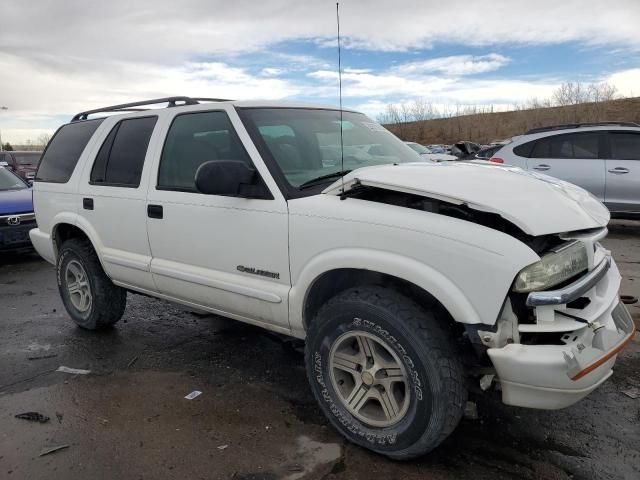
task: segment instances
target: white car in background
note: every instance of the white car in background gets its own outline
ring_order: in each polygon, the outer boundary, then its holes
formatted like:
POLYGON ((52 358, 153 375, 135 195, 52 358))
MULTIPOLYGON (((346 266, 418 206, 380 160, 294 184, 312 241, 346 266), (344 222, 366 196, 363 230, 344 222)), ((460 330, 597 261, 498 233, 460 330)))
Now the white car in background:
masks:
POLYGON ((431 150, 424 146, 415 142, 405 142, 408 146, 416 152, 423 158, 434 162, 451 161, 458 160, 458 157, 444 153, 433 153, 431 150))
POLYGON ((543 173, 575 184, 587 190, 607 206, 613 217, 640 217, 640 125, 633 123, 602 123, 560 125, 530 130, 524 135, 517 137, 510 143, 501 148, 490 161, 517 166, 529 171, 543 173))

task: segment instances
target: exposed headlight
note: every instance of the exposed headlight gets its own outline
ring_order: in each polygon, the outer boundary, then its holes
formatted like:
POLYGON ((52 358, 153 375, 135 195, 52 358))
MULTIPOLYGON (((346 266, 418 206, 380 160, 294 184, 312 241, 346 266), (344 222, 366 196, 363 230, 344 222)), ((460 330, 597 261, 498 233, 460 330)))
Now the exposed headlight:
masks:
POLYGON ((528 292, 540 290, 545 290, 549 288, 562 283, 583 271, 587 270, 587 254, 585 246, 582 242, 577 241, 560 247, 553 252, 543 256, 541 260, 523 269, 516 277, 514 288, 515 292, 528 292))

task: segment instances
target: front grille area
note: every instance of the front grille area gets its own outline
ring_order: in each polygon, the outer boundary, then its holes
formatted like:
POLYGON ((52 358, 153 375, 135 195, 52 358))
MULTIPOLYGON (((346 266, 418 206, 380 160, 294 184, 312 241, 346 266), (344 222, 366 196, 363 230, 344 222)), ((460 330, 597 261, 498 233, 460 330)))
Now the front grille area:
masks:
POLYGON ((0 216, 0 227, 7 226, 16 226, 28 224, 32 224, 35 226, 35 213, 21 213, 23 214, 6 215, 0 216))
POLYGON ((9 250, 26 248, 31 246, 29 235, 30 230, 37 227, 34 213, 28 213, 26 214, 8 215, 0 216, 0 250, 9 250))

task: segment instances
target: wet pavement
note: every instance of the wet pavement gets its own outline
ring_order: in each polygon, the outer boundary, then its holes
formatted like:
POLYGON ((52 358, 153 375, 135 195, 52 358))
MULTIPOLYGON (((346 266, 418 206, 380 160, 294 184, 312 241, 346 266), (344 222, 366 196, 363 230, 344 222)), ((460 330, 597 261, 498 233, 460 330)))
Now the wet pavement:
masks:
MULTIPOLYGON (((321 415, 307 384, 302 354, 285 341, 260 329, 212 316, 198 316, 166 302, 130 294, 124 318, 115 328, 98 334, 76 328, 64 311, 56 288, 54 268, 34 255, 0 257, 0 479, 233 479, 237 480, 308 479, 558 479, 640 479, 640 400, 623 395, 622 390, 640 386, 640 343, 637 338, 619 357, 613 377, 582 402, 561 411, 539 411, 503 406, 495 395, 476 397, 479 419, 466 419, 440 448, 418 460, 399 464, 345 442, 321 415), (35 423, 13 417, 32 410, 51 417, 47 423, 35 423), (59 366, 91 370, 86 376, 55 371, 59 366), (68 444, 67 448, 39 457, 45 449, 68 444), (191 401, 183 398, 195 389, 203 393, 191 401)), ((605 245, 613 251, 623 276, 622 293, 640 297, 640 222, 614 221, 605 245)), ((640 321, 640 305, 629 306, 636 322, 640 321)))

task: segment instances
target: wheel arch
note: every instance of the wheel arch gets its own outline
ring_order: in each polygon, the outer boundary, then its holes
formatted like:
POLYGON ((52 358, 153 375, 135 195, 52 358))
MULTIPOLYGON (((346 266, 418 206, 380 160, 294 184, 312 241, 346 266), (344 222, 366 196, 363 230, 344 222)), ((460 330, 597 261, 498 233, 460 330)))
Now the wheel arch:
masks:
POLYGON ((311 260, 299 275, 292 288, 290 297, 291 325, 295 336, 304 337, 307 327, 320 306, 329 298, 346 289, 360 285, 385 285, 395 289, 414 299, 423 306, 440 305, 455 322, 472 324, 483 323, 478 313, 471 303, 449 278, 432 268, 413 259, 392 253, 354 249, 341 249, 326 252, 311 260))
POLYGON ((104 267, 100 253, 98 238, 95 231, 86 222, 78 221, 81 219, 70 217, 58 218, 51 230, 51 239, 54 248, 54 252, 57 261, 58 253, 63 242, 71 238, 78 238, 85 239, 90 242, 99 259, 103 269, 104 267))

